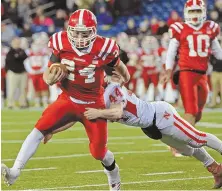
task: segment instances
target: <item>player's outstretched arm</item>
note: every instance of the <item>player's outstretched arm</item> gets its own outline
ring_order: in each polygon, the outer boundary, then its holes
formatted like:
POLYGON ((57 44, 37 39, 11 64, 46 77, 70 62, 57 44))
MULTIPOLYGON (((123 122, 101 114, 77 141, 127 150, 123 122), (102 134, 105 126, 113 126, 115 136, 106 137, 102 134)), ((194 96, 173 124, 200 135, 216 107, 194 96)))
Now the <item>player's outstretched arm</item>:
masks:
POLYGON ((114 68, 123 78, 125 83, 127 83, 130 79, 130 75, 126 66, 121 60, 118 65, 117 63, 116 67, 115 65, 114 68))
POLYGON ((212 42, 211 49, 212 47, 212 53, 215 57, 216 59, 221 60, 222 60, 222 49, 219 42, 217 38, 215 38, 212 42))
POLYGON ((179 45, 179 43, 174 37, 172 40, 171 38, 169 45, 166 58, 166 70, 165 72, 160 79, 160 81, 162 84, 166 83, 170 80, 172 73, 173 68, 175 61, 175 59, 179 45))
POLYGON ((98 119, 96 118, 102 118, 110 120, 116 120, 122 118, 123 112, 123 104, 121 103, 119 104, 111 104, 110 108, 108 109, 98 109, 90 108, 86 108, 86 112, 85 110, 84 115, 88 120, 98 119))

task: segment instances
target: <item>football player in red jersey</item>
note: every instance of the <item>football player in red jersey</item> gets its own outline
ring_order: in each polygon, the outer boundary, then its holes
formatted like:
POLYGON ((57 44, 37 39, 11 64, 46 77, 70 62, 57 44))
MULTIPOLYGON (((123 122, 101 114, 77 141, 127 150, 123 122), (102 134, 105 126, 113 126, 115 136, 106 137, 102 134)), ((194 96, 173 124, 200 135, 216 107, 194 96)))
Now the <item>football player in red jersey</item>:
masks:
MULTIPOLYGON (((167 50, 168 48, 170 39, 169 34, 170 33, 164 33, 161 39, 161 45, 159 49, 158 50, 158 54, 160 58, 162 66, 162 67, 165 71, 166 65, 165 66, 166 59, 167 50)), ((173 98, 175 103, 178 98, 178 93, 176 85, 173 82, 173 80, 171 80, 171 85, 173 92, 173 98)), ((162 100, 164 100, 166 91, 167 84, 163 84, 163 91, 161 97, 162 100)), ((174 65, 176 65, 175 63, 174 65)))
POLYGON ((137 87, 137 80, 139 77, 141 72, 139 70, 139 64, 138 66, 140 50, 139 45, 138 39, 135 37, 130 37, 128 42, 126 51, 129 58, 129 62, 127 64, 127 68, 130 74, 131 78, 129 82, 124 85, 133 92, 136 93, 137 87))
POLYGON ((217 37, 220 31, 219 25, 213 21, 206 21, 206 9, 205 4, 203 0, 188 0, 185 5, 184 12, 185 22, 183 23, 177 22, 171 25, 169 30, 171 38, 167 54, 166 63, 166 70, 165 75, 163 75, 161 79, 162 83, 166 83, 170 79, 173 67, 175 56, 179 50, 179 62, 178 62, 180 70, 178 75, 174 76, 175 81, 179 80, 179 87, 183 103, 185 110, 185 114, 184 118, 191 124, 193 125, 200 120, 202 115, 202 111, 206 102, 207 97, 208 93, 207 78, 206 73, 208 66, 208 61, 211 51, 217 59, 222 59, 222 50, 218 41, 217 37))
POLYGON ((114 40, 102 37, 97 35, 97 24, 95 15, 88 10, 82 9, 76 11, 70 16, 67 31, 63 31, 56 33, 50 38, 49 45, 52 48, 53 52, 49 62, 49 67, 44 73, 43 79, 50 85, 61 81, 60 87, 63 91, 55 102, 48 106, 36 124, 34 129, 28 136, 24 142, 12 168, 8 168, 3 163, 2 168, 2 174, 5 181, 8 185, 13 184, 20 174, 21 170, 36 151, 39 144, 43 137, 57 128, 66 125, 73 121, 78 121, 83 124, 89 138, 89 148, 92 156, 96 159, 101 161, 104 167, 104 171, 107 175, 109 184, 111 190, 120 190, 120 182, 119 169, 115 162, 113 153, 107 149, 107 123, 105 119, 92 120, 88 120, 83 115, 86 107, 105 108, 104 100, 103 96, 104 92, 103 84, 104 80, 104 66, 112 67, 123 76, 126 83, 130 77, 125 65, 119 60, 119 49, 114 40), (69 72, 67 76, 67 74, 61 65, 65 65, 69 72))
POLYGON ((144 81, 145 89, 146 92, 148 89, 150 84, 153 83, 154 87, 154 96, 153 100, 156 100, 159 93, 158 89, 159 77, 159 73, 160 69, 158 63, 158 50, 159 46, 158 42, 156 38, 152 36, 145 36, 142 40, 141 47, 142 45, 142 50, 140 56, 140 63, 142 67, 142 77, 144 81))
POLYGON ((34 43, 31 44, 31 49, 30 53, 28 57, 24 62, 24 64, 25 68, 28 73, 33 85, 35 92, 35 107, 40 107, 41 105, 42 104, 45 108, 48 104, 48 85, 44 82, 43 77, 43 73, 47 67, 48 60, 48 56, 43 53, 41 48, 38 44, 34 43))

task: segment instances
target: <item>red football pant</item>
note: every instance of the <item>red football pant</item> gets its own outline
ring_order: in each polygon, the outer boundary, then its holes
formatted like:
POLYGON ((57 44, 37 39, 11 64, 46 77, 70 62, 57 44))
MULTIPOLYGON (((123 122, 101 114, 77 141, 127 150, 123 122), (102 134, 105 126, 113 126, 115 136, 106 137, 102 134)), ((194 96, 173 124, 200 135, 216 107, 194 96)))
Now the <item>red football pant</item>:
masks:
POLYGON ((152 84, 153 82, 154 87, 157 87, 158 86, 159 78, 159 74, 148 74, 147 72, 143 72, 142 77, 144 79, 144 83, 147 90, 151 82, 152 84))
POLYGON ((184 107, 185 111, 185 113, 188 113, 193 115, 196 116, 201 113, 203 109, 207 99, 208 93, 208 89, 207 76, 205 75, 198 74, 193 72, 189 72, 183 71, 184 72, 180 72, 179 83, 179 88, 184 107))
POLYGON ((82 123, 85 127, 89 140, 89 145, 90 151, 93 157, 98 160, 102 160, 107 152, 106 142, 107 144, 107 124, 106 120, 102 119, 98 119, 89 121, 84 117, 83 113, 85 112, 85 108, 89 107, 96 108, 105 108, 104 103, 88 104, 79 104, 72 102, 67 94, 62 93, 55 102, 48 106, 35 126, 39 130, 44 134, 50 133, 54 130, 71 122, 78 121, 82 123))
POLYGON ((37 75, 32 75, 30 76, 33 83, 33 85, 35 92, 40 92, 49 90, 48 89, 48 85, 44 82, 43 78, 43 74, 39 74, 37 75))

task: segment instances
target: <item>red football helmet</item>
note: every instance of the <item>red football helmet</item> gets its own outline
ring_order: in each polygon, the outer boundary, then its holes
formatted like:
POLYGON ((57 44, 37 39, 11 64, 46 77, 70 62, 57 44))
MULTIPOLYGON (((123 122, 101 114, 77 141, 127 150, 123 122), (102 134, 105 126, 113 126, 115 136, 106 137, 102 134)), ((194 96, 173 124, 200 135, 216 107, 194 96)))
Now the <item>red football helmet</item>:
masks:
POLYGON ((97 35, 97 21, 95 16, 91 11, 84 9, 80 9, 76 11, 70 16, 68 23, 68 26, 67 30, 68 38, 71 44, 77 48, 85 48, 89 46, 95 39, 97 35))
POLYGON ((184 18, 187 23, 194 25, 198 25, 202 23, 206 20, 206 9, 205 4, 203 0, 188 0, 185 5, 184 10, 184 18))

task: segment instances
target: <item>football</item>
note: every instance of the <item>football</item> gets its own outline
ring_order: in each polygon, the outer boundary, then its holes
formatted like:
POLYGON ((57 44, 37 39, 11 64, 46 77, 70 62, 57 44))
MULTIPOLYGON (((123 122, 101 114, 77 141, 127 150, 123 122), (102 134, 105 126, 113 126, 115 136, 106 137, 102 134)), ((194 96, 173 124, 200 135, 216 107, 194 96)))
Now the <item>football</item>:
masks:
POLYGON ((56 70, 56 74, 59 70, 60 67, 64 73, 67 74, 68 74, 68 70, 65 65, 64 65, 60 63, 55 63, 51 65, 50 68, 50 74, 54 69, 55 67, 56 70))

